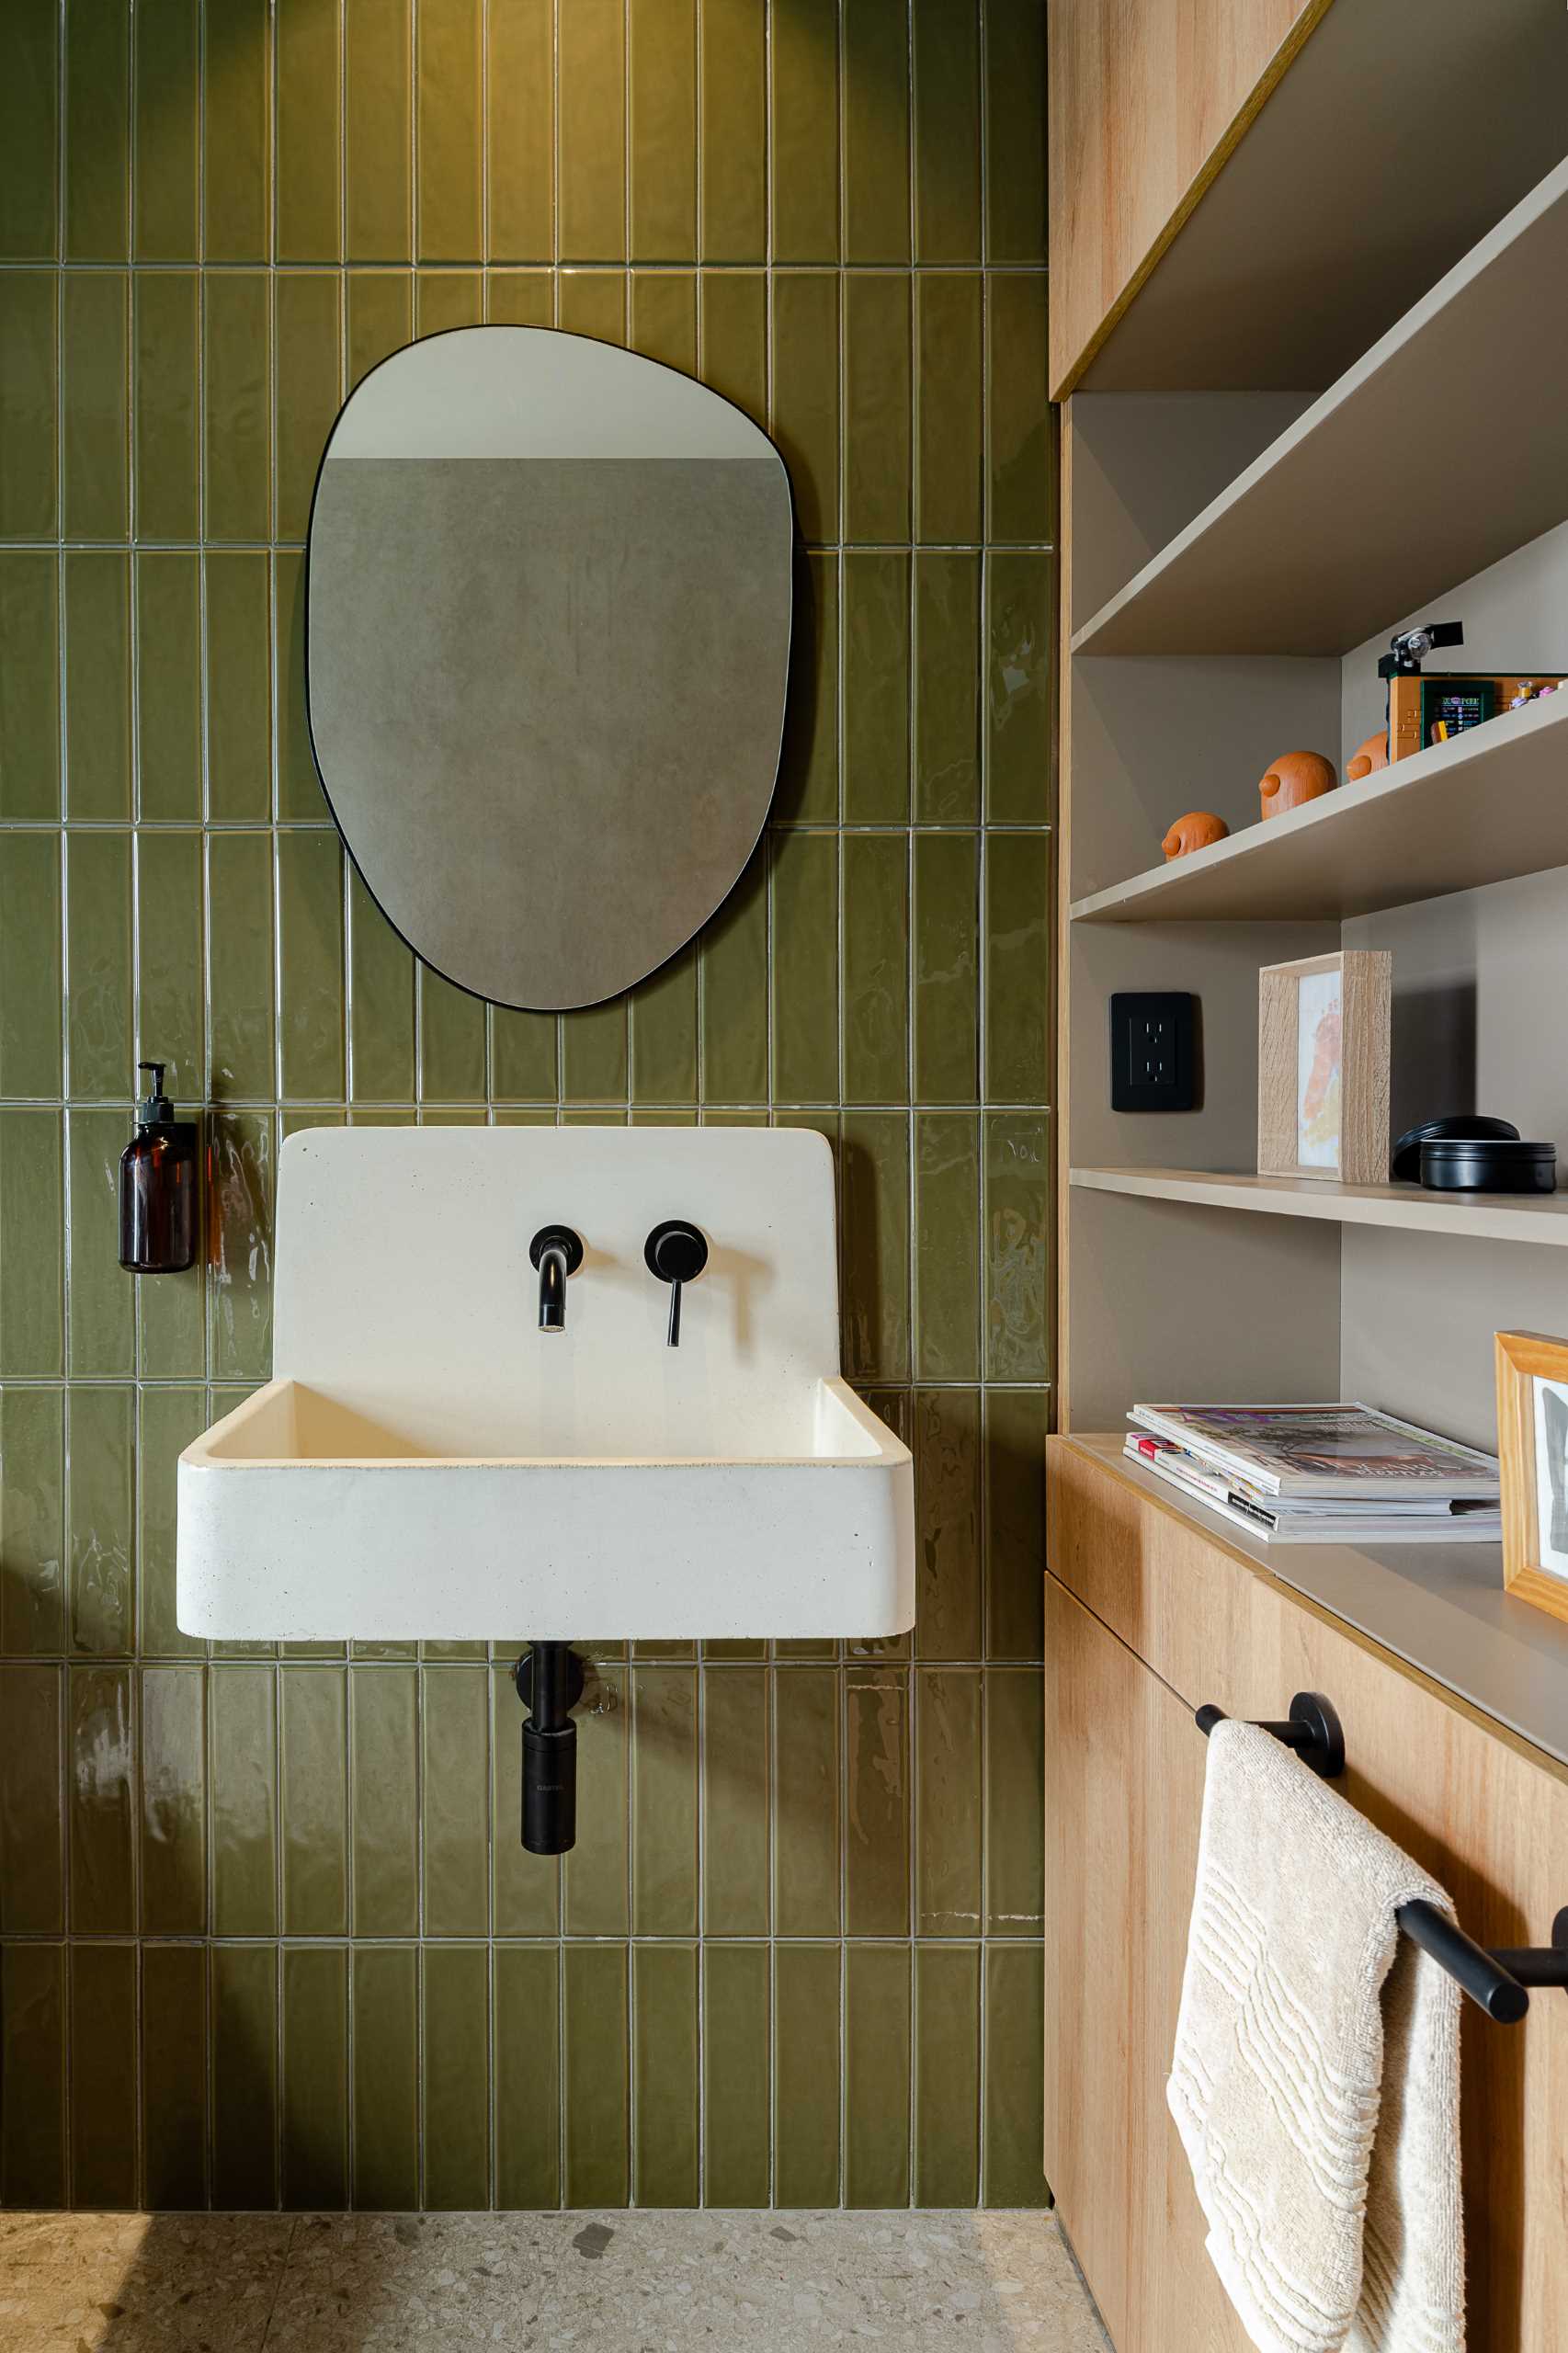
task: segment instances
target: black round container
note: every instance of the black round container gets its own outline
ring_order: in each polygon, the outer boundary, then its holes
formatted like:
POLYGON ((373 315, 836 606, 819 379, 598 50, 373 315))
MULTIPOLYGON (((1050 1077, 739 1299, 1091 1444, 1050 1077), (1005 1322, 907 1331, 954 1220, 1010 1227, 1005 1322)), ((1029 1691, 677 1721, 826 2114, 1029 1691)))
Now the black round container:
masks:
POLYGON ((1555 1188, 1556 1150, 1551 1142, 1491 1138, 1449 1138, 1426 1140, 1420 1147, 1420 1181, 1424 1188, 1449 1191, 1551 1193, 1555 1188))
POLYGON ((1400 1137, 1392 1151, 1392 1174, 1393 1180, 1413 1183, 1421 1181, 1421 1148, 1428 1140, 1477 1139, 1517 1140, 1520 1131, 1509 1121, 1483 1115, 1452 1115, 1414 1126, 1400 1137))

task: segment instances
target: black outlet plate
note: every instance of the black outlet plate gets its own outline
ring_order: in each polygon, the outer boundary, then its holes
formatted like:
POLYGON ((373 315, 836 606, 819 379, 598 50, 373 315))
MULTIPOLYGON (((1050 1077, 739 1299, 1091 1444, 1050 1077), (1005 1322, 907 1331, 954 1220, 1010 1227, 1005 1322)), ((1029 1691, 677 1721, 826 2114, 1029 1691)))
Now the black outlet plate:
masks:
POLYGON ((1111 1109, 1131 1112, 1189 1111, 1197 1106, 1197 998, 1187 992, 1114 993, 1110 999, 1111 1109))

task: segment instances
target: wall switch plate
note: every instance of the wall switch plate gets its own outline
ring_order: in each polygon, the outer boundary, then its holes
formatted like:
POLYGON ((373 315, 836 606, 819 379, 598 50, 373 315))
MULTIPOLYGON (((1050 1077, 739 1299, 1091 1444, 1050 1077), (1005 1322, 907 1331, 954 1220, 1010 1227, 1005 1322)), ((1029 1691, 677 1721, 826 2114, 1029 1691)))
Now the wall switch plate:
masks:
POLYGON ((1110 999, 1111 1065, 1111 1109, 1133 1112, 1193 1110, 1197 1100, 1196 998, 1189 993, 1115 993, 1110 999))

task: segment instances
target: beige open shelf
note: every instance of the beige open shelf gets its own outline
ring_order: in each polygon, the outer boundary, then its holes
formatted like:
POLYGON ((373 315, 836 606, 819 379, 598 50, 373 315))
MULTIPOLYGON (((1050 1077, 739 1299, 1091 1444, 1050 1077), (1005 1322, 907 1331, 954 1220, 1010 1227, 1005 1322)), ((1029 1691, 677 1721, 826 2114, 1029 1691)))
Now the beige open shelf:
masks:
POLYGON ((1256 824, 1228 839, 1074 902, 1072 920, 1102 923, 1346 918, 1568 865, 1568 695, 1566 688, 1275 819, 1256 824))
POLYGON ((1281 1176, 1149 1167, 1073 1166, 1069 1175, 1073 1187, 1114 1194, 1284 1217, 1489 1240, 1568 1247, 1568 1195, 1445 1194, 1409 1185, 1359 1187, 1281 1176))
POLYGON ((1351 367, 1071 638, 1074 654, 1339 655, 1561 521, 1568 471, 1568 308, 1553 295, 1568 279, 1568 161, 1560 164, 1351 367))

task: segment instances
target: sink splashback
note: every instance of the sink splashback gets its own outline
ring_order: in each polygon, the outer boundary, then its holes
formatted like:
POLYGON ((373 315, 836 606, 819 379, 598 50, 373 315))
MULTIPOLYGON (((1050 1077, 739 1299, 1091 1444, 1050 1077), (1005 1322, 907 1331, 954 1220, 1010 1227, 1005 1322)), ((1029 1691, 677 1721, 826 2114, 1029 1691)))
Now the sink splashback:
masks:
POLYGON ((795 1432, 800 1454, 812 1453, 814 1384, 839 1371, 834 1171, 827 1142, 812 1131, 537 1128, 304 1131, 284 1143, 278 1180, 275 1370, 429 1453, 469 1456, 779 1454, 780 1432, 795 1432), (655 1222, 676 1215, 695 1222, 709 1238, 708 1268, 686 1291, 680 1347, 665 1346, 669 1291, 645 1267, 643 1243, 655 1222), (565 1332, 541 1335, 528 1243, 542 1225, 570 1224, 584 1240, 584 1264, 568 1283, 565 1332))

